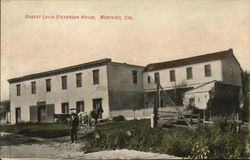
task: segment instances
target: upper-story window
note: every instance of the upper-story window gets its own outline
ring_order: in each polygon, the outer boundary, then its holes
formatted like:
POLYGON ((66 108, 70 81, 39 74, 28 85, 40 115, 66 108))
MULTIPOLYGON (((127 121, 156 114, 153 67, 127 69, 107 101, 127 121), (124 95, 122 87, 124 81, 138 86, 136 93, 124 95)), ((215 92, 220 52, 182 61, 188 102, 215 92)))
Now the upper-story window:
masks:
POLYGON ((16 86, 16 92, 17 96, 21 96, 21 86, 22 85, 18 84, 16 86))
POLYGON ((133 81, 134 84, 137 84, 137 71, 132 71, 133 81))
POLYGON ((76 87, 82 87, 82 73, 77 73, 76 76, 76 87))
POLYGON ((99 84, 99 70, 93 70, 93 82, 94 86, 95 84, 99 84))
POLYGON ((170 70, 170 82, 175 82, 176 81, 175 70, 170 70))
POLYGON ((51 79, 46 79, 46 92, 50 92, 51 90, 51 79))
POLYGON ((193 78, 192 67, 187 67, 189 68, 186 68, 187 79, 192 79, 193 78))
POLYGON ((154 73, 155 84, 156 83, 160 83, 160 77, 159 72, 158 72, 154 73))
POLYGON ((147 82, 150 84, 151 83, 151 79, 149 75, 147 78, 147 82))
POLYGON ((67 89, 67 76, 63 76, 61 77, 62 81, 62 89, 67 89))
POLYGON ((31 83, 31 92, 32 94, 36 94, 36 82, 34 81, 32 82, 31 83))
POLYGON ((205 77, 211 77, 212 75, 211 69, 211 65, 209 64, 210 65, 205 65, 204 67, 205 73, 205 77))

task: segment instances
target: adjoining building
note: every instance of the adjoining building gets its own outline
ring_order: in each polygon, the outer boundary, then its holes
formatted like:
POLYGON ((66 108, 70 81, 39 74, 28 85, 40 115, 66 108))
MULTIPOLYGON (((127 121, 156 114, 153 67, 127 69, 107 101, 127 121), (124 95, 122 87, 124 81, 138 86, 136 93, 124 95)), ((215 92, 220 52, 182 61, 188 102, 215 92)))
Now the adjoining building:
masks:
MULTIPOLYGON (((238 112, 240 104, 241 84, 241 67, 234 55, 232 49, 188 58, 150 64, 146 66, 143 76, 145 95, 145 102, 147 107, 152 107, 155 105, 156 93, 156 82, 160 83, 164 89, 170 96, 177 106, 186 106, 190 104, 199 109, 204 110, 210 105, 210 110, 214 115, 238 112)), ((167 99, 164 94, 161 94, 161 101, 160 106, 163 107, 169 106, 167 99)))
MULTIPOLYGON (((145 67, 123 63, 113 62, 109 59, 105 59, 40 73, 9 79, 10 89, 11 123, 17 123, 22 121, 43 122, 53 122, 53 114, 68 113, 71 108, 76 108, 77 112, 84 111, 88 113, 95 108, 102 107, 104 111, 102 117, 105 118, 111 118, 119 115, 123 115, 127 118, 142 118, 149 117, 152 113, 153 108, 156 104, 156 83, 159 82, 164 89, 170 96, 177 106, 184 108, 183 105, 195 104, 195 107, 199 108, 201 101, 207 108, 208 102, 206 101, 211 94, 210 90, 203 90, 205 93, 197 92, 202 88, 216 84, 222 84, 217 89, 220 100, 215 103, 220 104, 227 100, 229 97, 234 99, 233 108, 229 109, 232 112, 237 112, 239 105, 239 96, 241 89, 241 68, 239 63, 233 54, 233 49, 229 50, 187 58, 171 61, 150 64, 145 67), (227 92, 232 92, 232 94, 226 93, 227 92)), ((161 93, 160 106, 170 110, 172 109, 166 97, 161 93)))

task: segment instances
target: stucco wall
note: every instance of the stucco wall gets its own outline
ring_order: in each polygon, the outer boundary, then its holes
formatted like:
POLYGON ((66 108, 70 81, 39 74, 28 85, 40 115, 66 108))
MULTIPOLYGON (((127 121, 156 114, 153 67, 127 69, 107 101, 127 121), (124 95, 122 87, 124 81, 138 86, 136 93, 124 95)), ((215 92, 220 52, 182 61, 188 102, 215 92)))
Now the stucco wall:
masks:
POLYGON ((163 87, 165 90, 173 88, 175 85, 186 84, 187 84, 187 87, 196 87, 204 83, 209 82, 214 80, 221 81, 222 81, 222 65, 220 60, 216 60, 216 61, 207 62, 205 63, 201 63, 174 68, 164 69, 156 71, 144 72, 143 77, 143 81, 145 90, 147 91, 151 91, 156 89, 156 85, 154 83, 154 73, 159 72, 160 76, 160 83, 163 87), (211 66, 212 76, 210 77, 205 77, 204 66, 210 64, 211 66), (186 68, 189 68, 187 67, 192 67, 193 77, 192 79, 187 79, 186 68), (175 70, 176 80, 176 82, 170 82, 170 70, 175 70), (148 76, 152 77, 151 78, 151 82, 149 85, 148 80, 148 76))
POLYGON ((109 106, 108 91, 107 70, 107 66, 94 67, 92 68, 64 74, 58 75, 32 80, 25 81, 18 83, 14 83, 10 85, 10 90, 11 112, 11 122, 15 123, 15 107, 21 107, 21 121, 29 121, 30 119, 29 107, 33 105, 37 105, 37 102, 46 101, 46 104, 55 104, 55 113, 61 113, 61 103, 68 102, 69 104, 69 108, 76 108, 76 101, 84 101, 85 105, 85 111, 89 112, 93 109, 93 104, 92 99, 98 98, 102 98, 102 106, 104 111, 103 114, 103 118, 109 118, 109 106), (100 84, 96 85, 93 85, 93 75, 92 71, 99 68, 100 80, 100 84), (82 87, 78 88, 76 86, 76 73, 82 73, 82 87), (67 75, 67 89, 62 91, 61 82, 61 76, 67 75), (51 92, 46 92, 46 85, 45 80, 51 78, 51 92), (36 80, 36 94, 31 94, 31 82, 36 80), (21 83, 21 96, 16 96, 16 85, 21 83))
MULTIPOLYGON (((120 110, 127 110, 131 109, 131 110, 140 108, 144 106, 144 91, 142 79, 142 72, 144 68, 139 66, 130 65, 126 64, 114 63, 110 62, 112 63, 108 63, 108 73, 109 103, 110 109, 111 111, 120 110), (137 83, 133 83, 133 76, 132 72, 137 70, 137 83)), ((124 111, 124 116, 125 116, 129 113, 133 113, 129 111, 125 113, 124 111)), ((128 114, 128 116, 133 116, 130 114, 128 114)), ((113 113, 111 116, 114 115, 113 113)))
POLYGON ((222 58, 223 74, 223 82, 227 84, 231 84, 234 85, 239 86, 243 85, 241 83, 241 69, 239 64, 235 58, 234 57, 232 53, 228 54, 223 60, 222 58), (232 71, 232 75, 231 77, 231 73, 232 71))

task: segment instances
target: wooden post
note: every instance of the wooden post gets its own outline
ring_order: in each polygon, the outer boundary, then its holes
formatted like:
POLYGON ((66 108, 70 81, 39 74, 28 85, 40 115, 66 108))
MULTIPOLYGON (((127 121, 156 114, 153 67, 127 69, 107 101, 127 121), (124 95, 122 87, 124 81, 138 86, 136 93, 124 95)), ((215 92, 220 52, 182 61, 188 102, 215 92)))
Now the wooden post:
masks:
POLYGON ((205 110, 203 110, 203 123, 205 123, 205 110))
POLYGON ((200 127, 200 117, 201 117, 199 112, 198 119, 198 127, 200 127))
POLYGON ((160 93, 159 84, 157 85, 158 99, 158 108, 162 107, 161 106, 161 98, 160 93))
POLYGON ((159 100, 159 93, 158 95, 159 91, 159 83, 155 84, 157 85, 156 98, 156 105, 154 107, 154 126, 158 125, 157 124, 157 122, 158 116, 157 118, 158 114, 159 100))
POLYGON ((151 114, 151 128, 154 128, 154 123, 155 125, 154 118, 154 114, 151 114))

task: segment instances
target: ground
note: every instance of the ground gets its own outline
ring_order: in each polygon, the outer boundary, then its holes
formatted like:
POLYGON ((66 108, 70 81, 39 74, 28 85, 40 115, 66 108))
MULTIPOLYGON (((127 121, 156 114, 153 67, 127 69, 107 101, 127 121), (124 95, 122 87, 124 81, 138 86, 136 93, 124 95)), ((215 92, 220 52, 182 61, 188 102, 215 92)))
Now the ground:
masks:
POLYGON ((70 144, 70 136, 52 139, 46 139, 34 137, 27 137, 22 135, 16 134, 5 133, 1 132, 0 139, 0 158, 4 159, 5 158, 48 158, 55 159, 53 158, 66 159, 179 159, 179 157, 171 156, 166 154, 162 154, 136 151, 124 149, 120 150, 114 150, 94 152, 90 153, 86 153, 86 147, 87 143, 80 137, 90 132, 94 128, 88 128, 88 130, 80 131, 79 136, 80 141, 75 144, 70 144))

